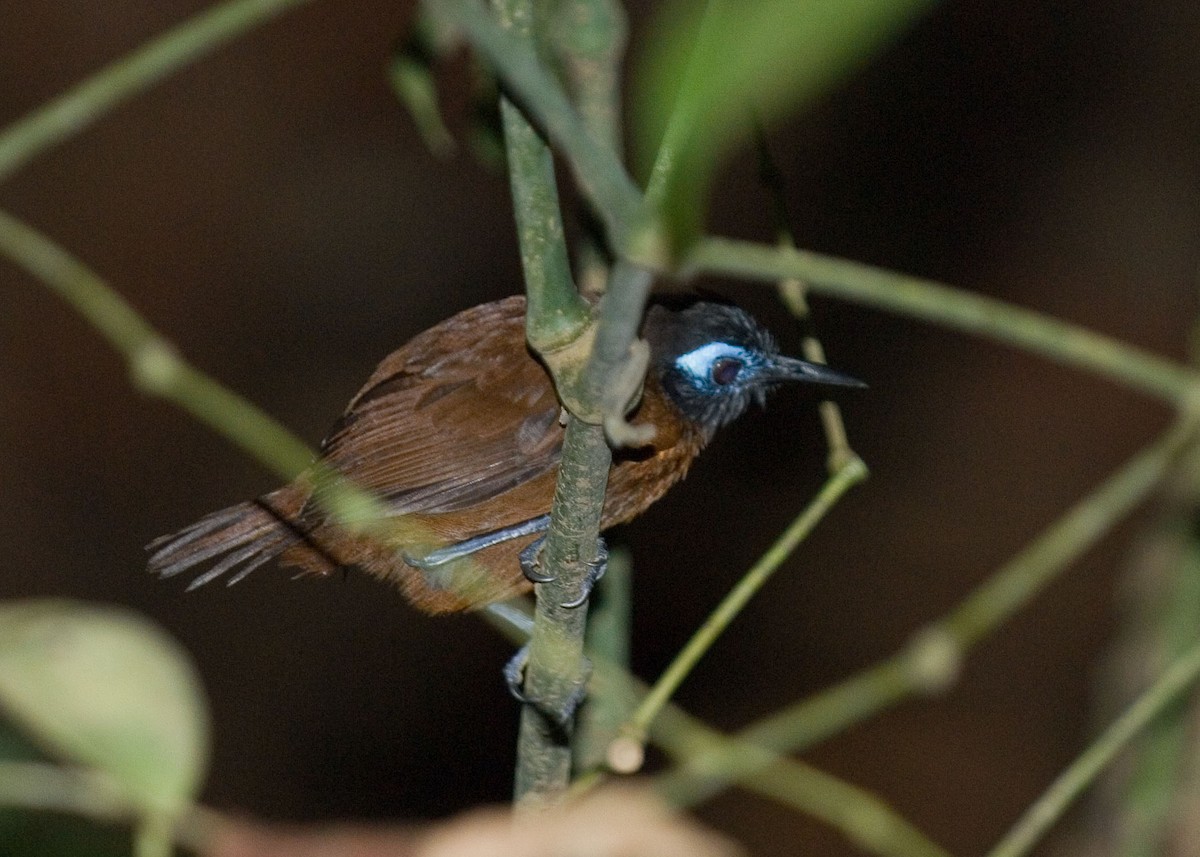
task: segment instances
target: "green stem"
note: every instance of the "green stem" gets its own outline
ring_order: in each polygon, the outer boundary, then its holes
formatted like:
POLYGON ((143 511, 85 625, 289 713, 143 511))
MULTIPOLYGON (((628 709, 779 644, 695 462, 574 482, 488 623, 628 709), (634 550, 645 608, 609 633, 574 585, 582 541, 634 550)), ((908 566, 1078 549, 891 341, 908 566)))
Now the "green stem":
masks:
POLYGON ((1140 697, 1090 746, 1060 775, 1043 795, 1029 807, 1016 824, 989 853, 987 857, 1020 857, 1029 852, 1079 795, 1135 736, 1194 684, 1200 676, 1200 644, 1194 646, 1170 666, 1148 691, 1140 697))
POLYGON ((105 67, 62 95, 44 104, 0 133, 0 183, 48 148, 77 134, 120 103, 149 88, 159 81, 257 26, 309 0, 232 0, 206 10, 105 67))
MULTIPOLYGON (((668 706, 663 713, 661 728, 656 728, 656 743, 680 763, 702 752, 710 756, 733 755, 752 761, 753 773, 738 780, 741 787, 823 821, 868 852, 885 857, 948 857, 947 852, 874 794, 802 762, 736 740, 720 733, 675 706, 668 706)), ((668 791, 664 796, 670 801, 675 796, 668 791)))
MULTIPOLYGON (((570 780, 573 710, 586 681, 583 654, 587 604, 572 608, 562 606, 574 601, 588 576, 588 564, 596 560, 596 547, 611 456, 600 427, 586 424, 572 414, 567 421, 550 526, 542 551, 543 568, 554 579, 537 587, 534 625, 527 651, 524 692, 531 703, 523 706, 518 739, 515 797, 522 806, 538 806, 560 801, 570 780)), ((505 97, 501 103, 511 184, 528 297, 527 335, 532 346, 541 353, 580 340, 590 324, 590 312, 572 280, 556 188, 552 153, 518 108, 505 97)), ((533 0, 498 0, 494 3, 506 36, 533 53, 535 32, 539 32, 533 0)), ((599 399, 598 390, 571 390, 572 396, 599 399)))
POLYGON ((697 242, 683 266, 689 274, 718 274, 773 281, 797 277, 814 291, 991 338, 1099 374, 1177 405, 1200 383, 1199 373, 1121 342, 1049 316, 932 281, 855 262, 791 248, 770 247, 731 239, 705 238, 697 242))
MULTIPOLYGON (((522 113, 507 97, 500 97, 500 107, 513 203, 528 303, 527 318, 527 336, 534 349, 540 352, 556 348, 577 338, 590 320, 589 308, 580 297, 572 278, 555 178, 553 153, 522 113)), ((508 28, 527 45, 532 45, 534 8, 532 0, 498 0, 495 4, 502 26, 508 28)))
POLYGON ((512 102, 502 97, 500 105, 512 196, 528 302, 526 333, 531 346, 540 353, 563 345, 578 337, 591 318, 589 310, 573 283, 554 175, 553 156, 549 148, 512 102))
MULTIPOLYGON (((906 649, 827 690, 752 725, 736 735, 741 742, 781 753, 799 752, 917 693, 937 692, 953 681, 968 649, 1011 617, 1120 520, 1137 507, 1173 468, 1181 452, 1195 436, 1191 418, 1185 418, 1137 455, 1044 532, 949 614, 916 634, 906 649)), ((692 805, 717 793, 728 783, 754 774, 754 762, 736 754, 701 754, 661 776, 657 784, 681 805, 692 805)))
POLYGON ((701 658, 775 572, 849 488, 866 478, 868 471, 860 459, 854 458, 831 476, 817 495, 760 559, 727 595, 674 659, 637 708, 623 731, 635 740, 640 740, 653 720, 701 658))
POLYGON ((529 646, 524 692, 532 702, 523 706, 518 740, 515 795, 519 803, 537 807, 561 801, 570 779, 573 723, 571 706, 579 701, 586 681, 583 653, 587 606, 564 607, 577 597, 588 571, 587 563, 595 561, 600 520, 611 455, 601 429, 570 416, 566 430, 550 526, 543 549, 543 568, 555 575, 554 581, 538 585, 534 624, 529 646))
POLYGON ((594 137, 559 83, 540 63, 534 49, 516 35, 505 30, 481 7, 470 0, 425 0, 428 7, 463 30, 474 48, 482 54, 505 82, 507 89, 531 118, 555 144, 572 168, 579 186, 606 230, 612 246, 621 252, 636 243, 642 256, 651 256, 657 235, 643 221, 641 192, 629 177, 613 149, 594 137))
POLYGON ((175 351, 171 344, 141 317, 106 281, 52 240, 6 212, 0 211, 0 255, 6 256, 56 292, 86 320, 126 359, 133 384, 144 392, 170 400, 247 451, 281 476, 290 479, 309 466, 314 456, 307 446, 265 413, 185 362, 175 351))
POLYGON ((558 0, 552 29, 556 52, 559 57, 581 120, 597 140, 601 141, 615 152, 622 151, 620 67, 627 41, 628 27, 625 11, 617 0, 558 0))
POLYGON ((192 366, 101 277, 46 236, 7 213, 0 210, 0 253, 29 272, 61 297, 87 321, 126 359, 133 385, 145 393, 174 403, 284 478, 290 480, 304 471, 314 484, 320 502, 337 519, 355 531, 377 532, 383 539, 393 534, 381 504, 373 496, 359 489, 317 459, 307 445, 256 406, 192 366))

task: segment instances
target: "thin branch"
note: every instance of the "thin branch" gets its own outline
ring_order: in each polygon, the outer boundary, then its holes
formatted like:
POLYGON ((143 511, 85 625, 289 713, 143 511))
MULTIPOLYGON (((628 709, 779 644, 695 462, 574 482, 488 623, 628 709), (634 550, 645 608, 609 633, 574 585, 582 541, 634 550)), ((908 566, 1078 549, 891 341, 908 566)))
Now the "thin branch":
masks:
POLYGON ((868 470, 856 456, 830 477, 817 495, 760 559, 727 595, 674 659, 637 708, 622 733, 636 741, 642 740, 650 724, 696 664, 748 603, 849 488, 866 478, 868 470))
POLYGON ((523 692, 532 702, 523 706, 517 747, 516 798, 526 805, 542 806, 560 801, 570 780, 573 704, 579 700, 587 678, 584 670, 583 649, 588 604, 572 607, 563 606, 575 600, 587 575, 587 563, 595 561, 600 520, 611 455, 601 429, 571 417, 566 430, 551 520, 543 551, 545 568, 556 576, 550 583, 538 584, 534 623, 523 692))
MULTIPOLYGON (((549 358, 560 394, 569 411, 550 526, 543 549, 543 561, 553 580, 538 585, 534 627, 529 646, 524 692, 534 702, 523 709, 518 743, 517 796, 521 802, 539 804, 559 800, 569 782, 571 721, 563 722, 586 682, 582 655, 587 605, 571 607, 597 559, 597 543, 611 456, 602 425, 581 419, 608 412, 611 381, 628 359, 648 292, 649 276, 624 264, 614 270, 593 337, 579 322, 587 320, 586 309, 571 281, 553 181, 553 161, 548 149, 514 105, 504 102, 505 129, 522 250, 530 293, 529 339, 536 348, 557 347, 572 340, 591 349, 574 356, 579 375, 565 378, 549 358)), ((531 34, 536 31, 531 0, 504 0, 499 30, 478 8, 469 7, 487 23, 483 29, 525 51, 538 71, 531 34)), ((574 109, 568 104, 565 112, 575 121, 574 109)), ((580 130, 596 146, 585 127, 580 130)), ((621 401, 618 419, 625 411, 621 401)))
MULTIPOLYGON (((762 720, 736 734, 739 741, 781 753, 799 752, 916 694, 936 692, 954 681, 968 649, 1016 613, 1150 494, 1175 465, 1181 452, 1194 440, 1195 425, 1187 415, 1161 437, 1139 453, 1014 557, 949 614, 918 632, 902 651, 821 693, 762 720)), ((720 752, 701 754, 659 777, 657 785, 678 805, 692 805, 722 790, 727 784, 753 775, 759 769, 755 759, 720 752)))
POLYGON ((1200 643, 1193 646, 1167 669, 1151 688, 1140 697, 1090 746, 1060 775, 1043 795, 1029 807, 1016 824, 989 853, 987 857, 1021 857, 1029 852, 1079 795, 1135 736, 1194 684, 1200 676, 1200 643))
POLYGON ((388 518, 381 503, 322 462, 306 444, 263 411, 184 360, 165 337, 157 331, 101 277, 45 235, 6 212, 0 210, 0 256, 6 256, 60 296, 125 358, 133 385, 143 393, 172 402, 288 481, 301 473, 313 482, 320 504, 338 521, 354 533, 374 533, 386 541, 402 523, 411 533, 412 523, 388 518))
POLYGON ((669 706, 664 710, 661 728, 656 730, 656 743, 681 764, 698 755, 734 754, 755 760, 757 769, 754 774, 738 781, 742 788, 823 821, 868 852, 885 857, 949 857, 948 853, 881 799, 868 791, 803 762, 746 744, 713 729, 676 706, 669 706))
POLYGON ((25 117, 0 132, 0 183, 46 149, 77 134, 122 102, 153 86, 161 80, 259 25, 309 0, 232 0, 207 9, 100 70, 62 95, 42 105, 25 117))
MULTIPOLYGON (((794 250, 797 244, 786 199, 786 184, 782 173, 771 152, 762 124, 756 121, 754 134, 759 158, 759 178, 771 198, 778 246, 794 250)), ((804 331, 802 350, 804 357, 811 362, 825 364, 826 358, 824 348, 815 331, 807 298, 807 287, 803 281, 794 277, 786 277, 777 282, 777 293, 790 312, 800 321, 804 331)), ((826 438, 827 450, 827 467, 832 473, 856 456, 851 446, 839 405, 834 400, 823 400, 818 408, 826 438)))
POLYGON ((548 137, 571 166, 581 190, 591 203, 598 219, 604 224, 612 247, 634 258, 653 258, 657 240, 652 227, 644 222, 641 192, 626 173, 615 151, 593 136, 561 85, 541 64, 534 50, 515 35, 506 31, 481 7, 470 0, 426 0, 427 7, 459 27, 505 82, 506 87, 529 117, 548 137))
MULTIPOLYGON (((534 349, 541 353, 578 339, 590 319, 588 307, 579 295, 572 278, 555 178, 553 153, 517 106, 502 95, 500 107, 510 183, 528 303, 527 336, 534 349)), ((493 4, 503 27, 507 28, 526 46, 532 45, 534 8, 533 0, 497 0, 493 4)))
POLYGON ((64 299, 126 359, 132 382, 140 391, 170 400, 242 448, 284 478, 291 479, 306 468, 315 456, 305 444, 258 408, 182 360, 168 340, 147 323, 107 282, 51 239, 6 212, 0 210, 0 253, 25 269, 64 299))
POLYGON ((722 238, 705 238, 696 243, 682 267, 689 274, 718 274, 773 281, 785 278, 800 278, 813 291, 995 339, 1069 365, 1088 370, 1177 405, 1200 384, 1200 374, 1185 367, 1084 328, 1027 309, 932 281, 846 260, 797 249, 772 247, 722 238))

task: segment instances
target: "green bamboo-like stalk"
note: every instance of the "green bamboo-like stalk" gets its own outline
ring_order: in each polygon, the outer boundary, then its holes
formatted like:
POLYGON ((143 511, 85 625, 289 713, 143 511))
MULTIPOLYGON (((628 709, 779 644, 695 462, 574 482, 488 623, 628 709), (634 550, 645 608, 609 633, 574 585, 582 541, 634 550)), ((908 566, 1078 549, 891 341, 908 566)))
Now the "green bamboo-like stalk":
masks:
MULTIPOLYGON (((555 578, 549 583, 539 585, 523 689, 530 702, 522 711, 517 747, 515 797, 520 804, 535 806, 554 804, 569 782, 573 723, 567 710, 585 683, 582 655, 587 607, 565 608, 587 576, 586 561, 594 558, 596 536, 610 458, 600 431, 570 415, 566 429, 551 524, 542 552, 543 569, 555 578), (580 554, 579 543, 590 534, 590 553, 580 554)), ((584 335, 590 315, 572 280, 558 200, 552 152, 516 106, 503 96, 500 107, 528 301, 526 329, 530 344, 540 352, 560 347, 584 335)), ((529 46, 534 42, 536 8, 532 0, 500 0, 494 3, 501 25, 529 46)))
MULTIPOLYGON (((538 585, 534 627, 530 640, 524 692, 531 701, 522 711, 515 790, 519 802, 536 805, 556 802, 564 792, 570 776, 573 703, 580 697, 584 683, 582 650, 586 623, 586 604, 568 609, 562 605, 574 602, 597 556, 597 540, 611 456, 602 425, 580 418, 605 412, 609 380, 626 359, 640 320, 648 287, 648 277, 619 265, 611 279, 590 354, 580 372, 555 373, 560 393, 569 408, 580 405, 584 414, 570 413, 566 428, 550 527, 542 552, 544 567, 555 579, 538 585)), ((530 297, 528 328, 531 345, 540 350, 558 348, 585 335, 586 308, 571 280, 554 186, 553 162, 550 152, 515 106, 506 101, 502 104, 520 241, 530 297)), ((530 0, 506 0, 498 4, 507 36, 518 38, 533 54, 532 35, 540 29, 534 18, 536 7, 530 0)))
POLYGON ((573 105, 563 87, 541 64, 535 50, 516 35, 507 31, 471 0, 425 0, 428 8, 462 30, 474 48, 482 54, 501 77, 529 116, 567 158, 578 184, 605 229, 610 243, 615 251, 627 256, 631 246, 639 251, 633 255, 653 256, 654 236, 643 233, 647 229, 640 191, 624 169, 615 151, 594 135, 573 105))

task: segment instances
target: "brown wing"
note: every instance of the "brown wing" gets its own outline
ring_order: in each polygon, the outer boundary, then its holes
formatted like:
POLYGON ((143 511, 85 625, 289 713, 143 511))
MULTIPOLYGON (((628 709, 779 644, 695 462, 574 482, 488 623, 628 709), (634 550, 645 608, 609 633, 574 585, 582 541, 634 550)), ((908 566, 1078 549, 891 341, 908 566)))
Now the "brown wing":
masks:
POLYGON ((450 512, 474 506, 557 466, 563 434, 558 422, 559 405, 546 372, 526 350, 524 334, 524 299, 518 296, 469 309, 426 331, 384 360, 354 399, 321 447, 326 460, 361 486, 382 496, 393 514, 450 512))

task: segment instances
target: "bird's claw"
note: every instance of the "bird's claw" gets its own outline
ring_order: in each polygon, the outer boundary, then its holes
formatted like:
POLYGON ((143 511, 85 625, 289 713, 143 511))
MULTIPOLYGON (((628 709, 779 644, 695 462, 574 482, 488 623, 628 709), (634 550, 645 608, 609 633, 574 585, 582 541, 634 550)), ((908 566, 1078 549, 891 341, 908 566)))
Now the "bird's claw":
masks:
POLYGON ((529 660, 529 644, 520 648, 506 664, 503 670, 505 682, 512 696, 523 705, 530 705, 559 726, 565 728, 569 725, 586 695, 587 684, 592 670, 590 662, 585 658, 583 662, 583 673, 578 684, 562 706, 561 710, 553 710, 526 694, 523 689, 525 670, 529 660))
POLYGON ((595 559, 587 563, 587 573, 582 583, 580 593, 576 598, 562 604, 563 609, 572 609, 580 607, 588 600, 595 585, 603 576, 607 570, 608 554, 606 543, 602 536, 597 541, 595 559))
MULTIPOLYGON (((581 590, 578 596, 559 605, 565 609, 573 609, 582 606, 588 599, 594 586, 602 577, 607 569, 608 552, 605 540, 600 536, 597 540, 596 558, 586 563, 587 572, 581 585, 581 590)), ((540 557, 545 540, 544 536, 532 542, 519 553, 520 566, 526 579, 536 584, 552 583, 557 577, 539 571, 540 557)))
POLYGON ((545 541, 545 536, 540 536, 520 551, 519 556, 520 567, 526 579, 535 584, 543 584, 552 582, 556 579, 554 575, 546 574, 538 571, 542 549, 545 541))

